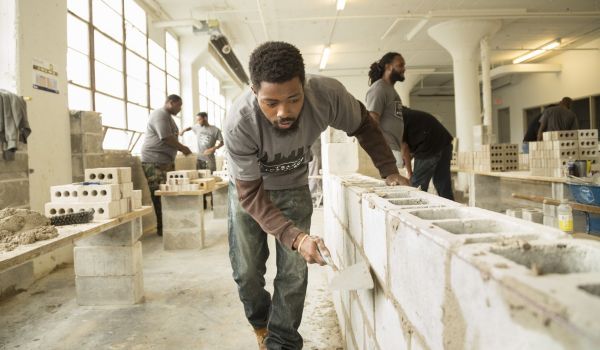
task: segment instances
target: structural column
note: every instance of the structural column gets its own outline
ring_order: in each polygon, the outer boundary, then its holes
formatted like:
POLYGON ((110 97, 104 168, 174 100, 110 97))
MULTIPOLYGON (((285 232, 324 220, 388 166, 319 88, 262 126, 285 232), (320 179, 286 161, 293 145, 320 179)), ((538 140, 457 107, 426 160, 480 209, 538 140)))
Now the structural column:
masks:
POLYGON ((479 58, 477 54, 477 49, 483 37, 493 35, 500 27, 500 21, 468 20, 461 19, 441 23, 431 27, 428 31, 429 35, 448 51, 449 51, 453 59, 455 106, 457 133, 460 151, 470 151, 473 147, 473 126, 482 123, 480 118, 481 112, 478 73, 479 58))
POLYGON ((416 84, 420 82, 423 76, 422 74, 415 74, 408 72, 405 75, 405 79, 403 82, 399 82, 398 86, 399 86, 398 90, 403 106, 410 107, 410 93, 412 89, 416 84))
POLYGON ((489 47, 488 36, 486 36, 480 40, 481 66, 482 92, 483 114, 483 124, 487 126, 488 135, 493 133, 492 112, 492 95, 490 71, 490 62, 489 47))

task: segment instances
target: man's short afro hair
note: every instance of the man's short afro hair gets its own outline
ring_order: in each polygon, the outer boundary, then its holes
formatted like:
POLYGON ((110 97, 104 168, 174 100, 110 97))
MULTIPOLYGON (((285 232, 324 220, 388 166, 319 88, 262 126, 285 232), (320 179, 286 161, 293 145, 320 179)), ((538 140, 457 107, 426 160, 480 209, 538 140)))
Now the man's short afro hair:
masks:
POLYGON ((285 42, 277 41, 269 41, 260 45, 252 52, 249 62, 249 69, 253 86, 259 88, 261 82, 278 83, 282 83, 298 77, 303 85, 305 81, 305 74, 303 58, 300 52, 295 46, 285 42))

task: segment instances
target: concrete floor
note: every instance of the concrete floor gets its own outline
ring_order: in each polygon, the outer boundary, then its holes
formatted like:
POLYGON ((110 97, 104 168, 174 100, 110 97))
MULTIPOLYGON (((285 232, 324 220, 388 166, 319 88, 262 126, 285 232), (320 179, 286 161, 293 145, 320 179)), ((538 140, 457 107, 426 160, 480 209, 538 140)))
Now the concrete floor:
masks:
MULTIPOLYGON (((231 276, 226 230, 226 220, 208 220, 206 224, 207 230, 207 247, 200 251, 163 251, 160 237, 153 235, 143 238, 145 302, 139 305, 123 307, 86 307, 78 306, 75 299, 75 287, 73 266, 65 266, 37 282, 25 292, 0 302, 0 349, 227 349, 256 349, 256 343, 254 335, 244 316, 242 305, 238 298, 236 286, 231 276)), ((305 349, 342 349, 342 342, 330 294, 327 289, 325 271, 323 267, 311 265, 309 269, 309 282, 303 322, 299 330, 305 340, 305 349)), ((267 285, 271 292, 275 269, 274 252, 268 262, 267 285)), ((318 209, 313 216, 313 232, 322 233, 322 212, 318 209)))

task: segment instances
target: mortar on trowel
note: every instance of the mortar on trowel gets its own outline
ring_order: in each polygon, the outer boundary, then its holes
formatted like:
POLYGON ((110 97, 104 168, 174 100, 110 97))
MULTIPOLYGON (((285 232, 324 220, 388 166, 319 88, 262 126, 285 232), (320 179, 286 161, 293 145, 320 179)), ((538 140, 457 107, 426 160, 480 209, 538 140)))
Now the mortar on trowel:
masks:
POLYGON ((334 272, 334 277, 329 282, 329 286, 331 290, 352 290, 371 289, 375 286, 369 270, 369 266, 364 260, 358 263, 350 266, 345 269, 340 271, 333 261, 330 255, 324 255, 318 248, 319 253, 328 266, 330 266, 334 272))

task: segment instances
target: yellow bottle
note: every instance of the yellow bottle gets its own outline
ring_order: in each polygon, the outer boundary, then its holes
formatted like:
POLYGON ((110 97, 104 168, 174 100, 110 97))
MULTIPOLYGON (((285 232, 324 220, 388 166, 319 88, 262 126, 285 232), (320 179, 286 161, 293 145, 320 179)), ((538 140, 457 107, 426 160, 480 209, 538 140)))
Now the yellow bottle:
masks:
POLYGON ((573 233, 573 219, 572 208, 568 203, 566 199, 563 199, 557 209, 557 213, 558 219, 559 229, 566 233, 571 234, 573 233))

